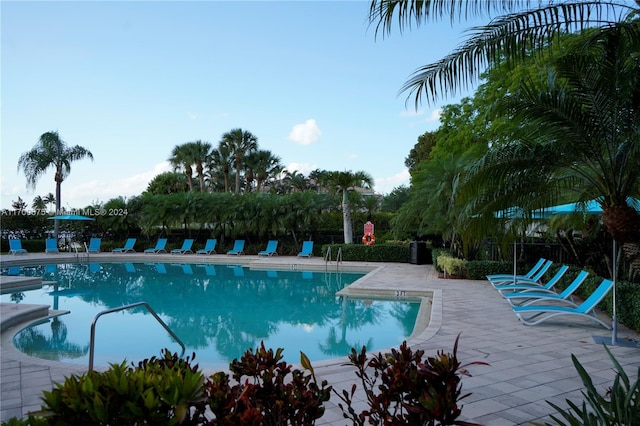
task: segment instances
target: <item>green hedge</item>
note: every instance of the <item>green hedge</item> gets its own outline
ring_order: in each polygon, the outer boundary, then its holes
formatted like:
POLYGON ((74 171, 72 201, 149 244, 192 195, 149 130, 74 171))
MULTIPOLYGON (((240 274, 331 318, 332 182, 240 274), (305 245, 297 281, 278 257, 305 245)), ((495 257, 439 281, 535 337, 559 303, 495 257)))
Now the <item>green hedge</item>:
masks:
POLYGON ((342 260, 347 261, 386 262, 408 263, 410 258, 410 249, 408 244, 377 244, 369 246, 361 244, 326 244, 322 246, 322 257, 324 258, 329 247, 331 247, 331 259, 335 260, 339 248, 342 248, 342 260))
POLYGON ((486 279, 486 275, 499 274, 506 274, 513 273, 513 263, 505 261, 468 261, 466 264, 466 277, 473 280, 479 280, 486 279))

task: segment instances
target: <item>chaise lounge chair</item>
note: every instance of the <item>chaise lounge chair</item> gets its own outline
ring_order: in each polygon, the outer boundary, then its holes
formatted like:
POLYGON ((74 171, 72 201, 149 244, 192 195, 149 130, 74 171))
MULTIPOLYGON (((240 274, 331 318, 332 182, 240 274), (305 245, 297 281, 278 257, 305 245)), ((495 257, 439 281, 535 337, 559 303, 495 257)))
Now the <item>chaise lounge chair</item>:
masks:
POLYGON ((48 253, 59 253, 57 242, 57 238, 47 238, 45 244, 45 252, 48 253))
POLYGON ((149 253, 153 253, 156 254, 161 252, 165 252, 166 253, 165 247, 167 242, 167 238, 159 238, 157 242, 155 247, 146 249, 144 251, 145 254, 149 253))
POLYGON ((532 283, 523 283, 499 285, 495 286, 496 289, 502 293, 504 292, 517 291, 552 291, 553 288, 560 280, 568 270, 570 268, 566 265, 561 266, 555 274, 546 284, 532 283))
POLYGON ((193 253, 192 248, 191 250, 194 240, 192 239, 185 239, 181 248, 177 249, 173 249, 170 253, 175 254, 180 254, 193 253))
MULTIPOLYGON (((557 316, 568 315, 583 317, 588 318, 598 323, 607 329, 611 329, 611 326, 598 318, 594 310, 598 304, 607 294, 612 289, 614 282, 605 278, 602 282, 588 298, 578 306, 554 305, 535 305, 513 307, 513 311, 523 324, 528 325, 535 325, 548 320, 557 316)), ((572 303, 566 300, 556 300, 559 302, 572 303)))
POLYGON ((125 243, 124 247, 118 248, 113 249, 112 252, 116 253, 120 253, 135 252, 134 246, 136 242, 137 238, 129 238, 125 243))
POLYGON ((87 251, 89 253, 99 253, 100 251, 101 242, 101 238, 91 238, 90 241, 87 251))
POLYGON ((9 248, 10 246, 9 254, 26 254, 27 250, 22 248, 21 241, 20 239, 10 239, 9 242, 9 248))
POLYGON ((313 255, 313 241, 303 241, 302 249, 300 253, 298 253, 299 258, 300 257, 312 257, 313 255))
POLYGON ((244 250, 245 240, 235 240, 233 249, 227 252, 227 255, 239 255, 244 254, 244 250))
POLYGON ((586 279, 589 273, 585 271, 581 271, 571 283, 560 293, 555 293, 554 291, 542 289, 538 290, 528 290, 503 294, 503 297, 509 301, 513 306, 527 306, 540 301, 565 300, 575 306, 577 306, 573 301, 572 295, 586 279))
POLYGON ((486 278, 490 281, 494 281, 507 280, 516 278, 531 278, 543 265, 547 260, 541 257, 536 264, 524 275, 506 274, 495 274, 487 275, 486 278))
POLYGON ((518 284, 541 284, 541 279, 546 273, 554 262, 547 260, 543 265, 532 277, 528 278, 522 277, 518 277, 514 280, 513 275, 508 279, 497 280, 495 281, 490 281, 491 285, 495 287, 499 285, 518 284))
POLYGON ((269 256, 278 255, 277 251, 278 241, 276 240, 269 240, 265 250, 258 252, 259 257, 260 256, 269 256))
POLYGON ((216 253, 215 248, 217 244, 217 239, 208 239, 206 242, 205 247, 196 251, 196 254, 209 254, 216 253))

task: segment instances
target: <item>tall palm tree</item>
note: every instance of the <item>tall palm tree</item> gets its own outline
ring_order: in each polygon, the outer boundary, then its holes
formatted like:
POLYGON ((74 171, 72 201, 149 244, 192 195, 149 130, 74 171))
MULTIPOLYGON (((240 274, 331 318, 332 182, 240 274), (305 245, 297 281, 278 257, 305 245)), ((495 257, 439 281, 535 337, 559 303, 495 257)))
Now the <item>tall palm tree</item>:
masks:
POLYGON ((258 150, 249 154, 246 159, 249 166, 248 171, 247 182, 251 182, 255 177, 256 183, 256 189, 259 193, 263 185, 268 179, 276 177, 283 169, 280 157, 276 156, 269 150, 258 150))
MULTIPOLYGON (((41 135, 37 144, 29 151, 21 155, 18 161, 18 171, 22 168, 27 179, 27 186, 34 189, 40 177, 51 167, 55 168, 54 180, 56 183, 56 213, 60 211, 61 201, 61 186, 63 181, 69 174, 71 170, 71 162, 87 158, 93 160, 93 154, 85 148, 78 145, 70 147, 60 138, 58 132, 51 131, 41 135)), ((59 221, 55 219, 55 237, 58 238, 59 228, 59 221)))
POLYGON ((506 1, 468 0, 371 0, 369 22, 376 27, 376 34, 389 35, 395 22, 401 31, 419 27, 429 22, 449 18, 452 22, 470 17, 487 16, 493 18, 488 25, 470 29, 471 37, 458 48, 437 62, 420 67, 401 88, 401 92, 408 92, 408 99, 413 95, 416 108, 424 95, 429 103, 446 95, 451 95, 475 82, 487 65, 500 62, 506 57, 515 62, 525 61, 531 50, 542 51, 555 44, 557 35, 567 31, 579 31, 590 26, 608 27, 623 21, 640 10, 640 0, 635 0, 635 5, 627 0, 578 0, 562 1, 514 0, 506 1))
POLYGON ((180 145, 176 145, 173 149, 169 161, 173 167, 174 171, 183 170, 188 182, 189 191, 193 191, 193 167, 195 155, 194 154, 193 145, 187 143, 180 145))
POLYGON ((258 149, 257 148, 258 139, 251 132, 242 130, 241 128, 237 128, 223 134, 221 141, 233 155, 236 175, 235 176, 235 192, 237 195, 240 191, 240 177, 243 163, 246 155, 258 149))
POLYGON ((196 168, 196 173, 199 179, 200 191, 205 191, 205 176, 204 165, 208 163, 211 155, 212 146, 210 143, 197 140, 197 141, 189 143, 191 147, 191 151, 196 168))
POLYGON ((345 244, 353 244, 353 230, 351 216, 351 211, 349 197, 349 193, 358 187, 363 188, 371 188, 373 184, 373 179, 370 175, 363 171, 354 172, 348 171, 342 172, 328 172, 327 182, 330 189, 342 195, 343 227, 345 244))
POLYGON ((223 181, 224 192, 230 192, 230 177, 233 166, 233 157, 231 149, 222 141, 218 144, 218 149, 213 151, 211 155, 210 161, 208 166, 209 170, 210 180, 216 180, 216 177, 221 176, 223 181))

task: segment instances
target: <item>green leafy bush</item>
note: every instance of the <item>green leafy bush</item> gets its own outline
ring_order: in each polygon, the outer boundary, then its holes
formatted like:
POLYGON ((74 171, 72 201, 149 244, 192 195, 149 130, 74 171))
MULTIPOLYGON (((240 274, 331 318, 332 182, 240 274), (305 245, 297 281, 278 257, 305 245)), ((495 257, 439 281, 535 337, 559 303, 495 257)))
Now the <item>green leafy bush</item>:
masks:
POLYGON ((466 265, 467 261, 463 259, 456 258, 445 254, 441 254, 437 259, 437 263, 439 267, 443 270, 446 275, 457 277, 466 277, 466 265))
POLYGON ((555 423, 547 423, 543 425, 571 425, 608 426, 612 425, 619 426, 640 425, 640 366, 636 374, 636 380, 632 382, 622 367, 607 347, 604 348, 615 366, 616 375, 613 385, 609 388, 604 396, 599 393, 595 387, 590 376, 574 355, 571 356, 574 365, 586 389, 582 393, 584 400, 581 405, 566 399, 570 409, 562 409, 551 401, 546 402, 558 411, 559 416, 552 415, 551 417, 555 423))
POLYGON ((49 424, 62 425, 90 424, 95 425, 124 424, 152 424, 175 425, 199 424, 197 417, 191 417, 190 409, 202 400, 204 377, 198 370, 197 365, 192 366, 189 357, 182 359, 166 350, 160 358, 153 357, 140 363, 137 368, 125 366, 125 362, 118 364, 112 364, 106 372, 91 371, 80 376, 73 375, 67 378, 63 384, 57 384, 52 391, 45 391, 43 398, 43 409, 34 415, 46 417, 49 424))
POLYGON ((465 368, 470 365, 489 365, 483 362, 474 362, 464 365, 457 360, 458 335, 452 354, 438 351, 436 356, 423 359, 424 351, 420 350, 412 351, 404 341, 398 350, 394 349, 389 353, 379 354, 368 361, 365 346, 359 354, 353 348, 349 358, 350 364, 356 367, 356 375, 360 380, 365 393, 368 408, 359 412, 354 408, 356 385, 353 385, 350 391, 335 392, 342 402, 338 404, 342 411, 344 418, 349 419, 356 425, 374 424, 379 425, 434 425, 472 424, 459 422, 455 420, 461 415, 462 407, 459 402, 470 394, 462 395, 461 375, 471 376, 465 368))
POLYGON ((325 413, 323 403, 329 400, 332 388, 324 380, 319 387, 309 359, 301 352, 301 365, 311 373, 307 374, 281 361, 283 349, 267 350, 263 344, 254 351, 248 350, 240 360, 233 360, 229 367, 233 375, 233 385, 228 374, 219 371, 206 379, 196 365, 191 365, 190 358, 183 359, 165 349, 162 357, 143 360, 136 367, 113 363, 106 372, 93 371, 80 376, 71 375, 63 384, 56 384, 53 390, 44 392, 42 409, 25 419, 13 418, 1 424, 9 426, 78 425, 245 425, 311 425, 325 413))
POLYGON ((509 273, 513 273, 513 264, 505 261, 467 261, 466 266, 466 277, 473 280, 479 280, 486 279, 486 275, 509 273))
POLYGON ((434 267, 438 273, 443 273, 444 271, 441 265, 438 265, 437 258, 444 254, 447 255, 451 255, 449 251, 445 249, 439 248, 433 248, 431 249, 432 257, 432 262, 434 266, 434 267))

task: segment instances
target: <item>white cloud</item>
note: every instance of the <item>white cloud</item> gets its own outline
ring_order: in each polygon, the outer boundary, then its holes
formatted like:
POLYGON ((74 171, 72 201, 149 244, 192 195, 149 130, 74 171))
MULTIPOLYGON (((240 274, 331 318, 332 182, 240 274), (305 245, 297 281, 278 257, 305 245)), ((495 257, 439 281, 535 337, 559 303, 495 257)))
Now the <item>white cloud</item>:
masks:
POLYGON ((395 188, 402 185, 409 186, 410 180, 410 175, 408 169, 405 169, 400 172, 390 177, 374 178, 374 189, 376 193, 383 194, 388 194, 395 188))
POLYGON ((431 113, 427 119, 427 122, 438 122, 440 119, 442 113, 442 109, 439 108, 432 111, 431 112, 431 113))
POLYGON ((424 114, 424 109, 420 109, 414 110, 416 109, 412 110, 404 110, 400 112, 400 116, 403 117, 413 117, 420 116, 424 114))
POLYGON ((105 202, 113 198, 122 196, 126 198, 139 195, 146 190, 149 183, 156 175, 173 170, 167 160, 155 165, 152 170, 129 176, 125 176, 105 182, 98 180, 91 180, 72 187, 64 188, 63 201, 64 206, 78 208, 87 206, 95 202, 105 202))
POLYGON ((351 154, 349 154, 345 157, 349 160, 355 160, 359 158, 359 155, 355 153, 351 154))
POLYGON ((311 144, 315 142, 320 138, 322 134, 320 129, 317 124, 315 119, 308 119, 303 123, 294 125, 288 136, 288 139, 299 144, 303 145, 307 145, 311 144))
POLYGON ((288 164, 285 168, 287 171, 291 173, 291 172, 296 171, 308 177, 309 173, 319 168, 316 164, 302 163, 293 162, 288 164))

